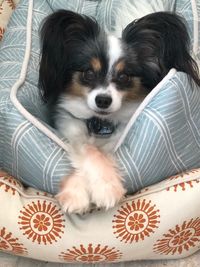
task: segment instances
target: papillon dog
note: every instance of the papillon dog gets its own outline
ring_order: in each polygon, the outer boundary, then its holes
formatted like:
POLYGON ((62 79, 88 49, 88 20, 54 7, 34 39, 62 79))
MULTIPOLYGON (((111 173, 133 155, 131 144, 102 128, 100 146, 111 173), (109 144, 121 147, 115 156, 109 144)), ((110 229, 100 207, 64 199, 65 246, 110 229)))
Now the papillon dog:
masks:
POLYGON ((137 108, 146 96, 163 78, 171 68, 187 73, 192 83, 195 82, 200 85, 197 65, 190 55, 190 42, 184 20, 179 16, 173 13, 161 12, 150 14, 132 22, 123 30, 120 39, 105 32, 99 25, 95 19, 90 17, 65 10, 60 10, 46 17, 41 29, 41 58, 39 74, 39 84, 43 99, 47 102, 50 122, 68 141, 69 149, 68 153, 72 163, 73 171, 69 176, 63 178, 61 189, 56 197, 64 211, 71 213, 85 213, 93 203, 99 208, 111 208, 123 198, 126 191, 123 185, 122 172, 118 167, 113 151, 127 123, 137 108))

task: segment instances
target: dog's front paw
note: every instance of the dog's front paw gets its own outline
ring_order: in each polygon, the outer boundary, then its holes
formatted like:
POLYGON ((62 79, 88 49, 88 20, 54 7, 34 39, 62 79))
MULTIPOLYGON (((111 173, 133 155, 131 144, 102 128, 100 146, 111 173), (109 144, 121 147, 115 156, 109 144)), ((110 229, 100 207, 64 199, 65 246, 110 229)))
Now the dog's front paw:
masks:
POLYGON ((90 200, 89 196, 84 179, 83 177, 75 173, 75 174, 65 178, 65 180, 63 184, 61 192, 56 195, 56 198, 61 206, 63 211, 69 213, 73 213, 82 214, 88 210, 90 206, 90 200))
POLYGON ((125 195, 126 191, 123 186, 122 179, 121 175, 116 166, 114 159, 106 155, 96 147, 90 146, 88 145, 85 149, 86 153, 85 154, 84 168, 83 169, 86 177, 87 177, 89 185, 91 197, 91 202, 95 204, 99 208, 104 208, 108 209, 114 207, 125 195))
POLYGON ((103 181, 99 182, 97 187, 92 190, 91 201, 99 208, 105 208, 106 210, 115 206, 124 196, 126 192, 121 182, 118 180, 106 182, 102 180, 103 181))

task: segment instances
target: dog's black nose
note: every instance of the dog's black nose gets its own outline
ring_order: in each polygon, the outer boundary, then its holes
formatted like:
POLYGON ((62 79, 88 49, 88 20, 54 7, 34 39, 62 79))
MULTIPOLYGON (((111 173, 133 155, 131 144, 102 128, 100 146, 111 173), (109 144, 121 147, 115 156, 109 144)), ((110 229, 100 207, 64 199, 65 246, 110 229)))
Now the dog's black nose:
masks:
POLYGON ((96 104, 98 108, 104 109, 108 108, 111 104, 112 102, 112 98, 109 96, 105 94, 99 94, 101 95, 97 95, 95 99, 96 104))

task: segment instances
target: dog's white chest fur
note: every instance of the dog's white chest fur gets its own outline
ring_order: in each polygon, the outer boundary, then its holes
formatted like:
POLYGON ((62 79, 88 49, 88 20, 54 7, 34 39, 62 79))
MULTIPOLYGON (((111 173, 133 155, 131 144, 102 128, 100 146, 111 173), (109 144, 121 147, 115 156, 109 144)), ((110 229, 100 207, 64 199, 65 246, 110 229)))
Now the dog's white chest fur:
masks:
POLYGON ((67 138, 67 140, 71 145, 76 147, 78 145, 88 144, 92 144, 104 151, 106 153, 114 151, 116 144, 119 139, 123 129, 124 129, 125 125, 124 123, 118 123, 113 133, 108 137, 101 136, 95 135, 89 132, 87 125, 85 120, 84 120, 73 118, 69 115, 67 117, 67 114, 65 118, 61 117, 57 118, 56 123, 58 125, 56 125, 62 135, 67 138))
MULTIPOLYGON (((77 115, 81 118, 76 117, 77 114, 71 113, 71 106, 74 103, 69 103, 67 99, 67 101, 62 101, 58 106, 55 122, 56 127, 59 131, 67 140, 71 145, 76 147, 85 144, 90 144, 94 145, 99 148, 106 153, 113 152, 115 147, 127 124, 133 114, 136 110, 140 103, 140 101, 132 102, 129 103, 124 106, 117 112, 106 119, 109 120, 115 125, 116 125, 115 129, 112 134, 108 137, 100 136, 91 134, 88 130, 87 124, 86 123, 86 119, 88 119, 88 113, 84 106, 83 110, 77 115)), ((79 107, 81 106, 81 102, 79 102, 79 107)), ((91 113, 90 116, 96 115, 91 113)))

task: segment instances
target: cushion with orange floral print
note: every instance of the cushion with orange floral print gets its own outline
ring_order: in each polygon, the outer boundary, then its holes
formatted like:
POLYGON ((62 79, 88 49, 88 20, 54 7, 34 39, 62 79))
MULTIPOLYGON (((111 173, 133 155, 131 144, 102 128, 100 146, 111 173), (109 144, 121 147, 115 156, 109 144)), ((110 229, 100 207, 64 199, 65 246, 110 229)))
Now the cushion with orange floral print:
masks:
POLYGON ((63 213, 53 196, 44 192, 31 188, 25 188, 18 180, 4 172, 0 172, 0 251, 22 256, 51 262, 74 263, 110 263, 143 259, 172 259, 184 257, 192 254, 200 248, 200 168, 192 170, 169 178, 153 186, 147 187, 132 196, 128 196, 116 207, 107 211, 99 209, 94 209, 82 216, 74 214, 70 215, 63 213))

